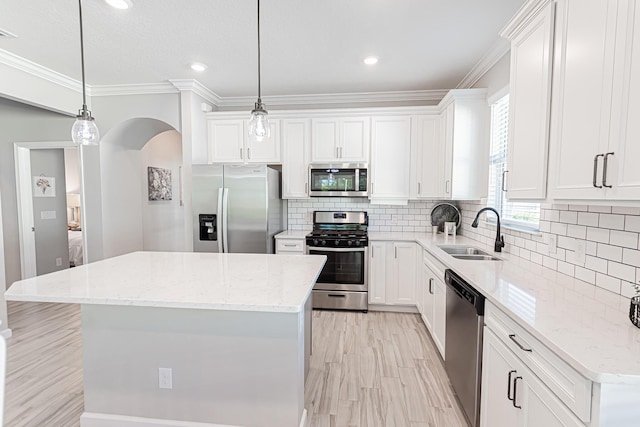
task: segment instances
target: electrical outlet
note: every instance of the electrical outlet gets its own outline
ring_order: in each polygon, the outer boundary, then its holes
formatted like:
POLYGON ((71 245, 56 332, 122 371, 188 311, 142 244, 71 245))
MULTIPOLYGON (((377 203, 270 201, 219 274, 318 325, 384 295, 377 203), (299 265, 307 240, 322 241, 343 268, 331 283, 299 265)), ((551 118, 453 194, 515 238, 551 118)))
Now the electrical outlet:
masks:
POLYGON ((56 266, 62 266, 62 259, 63 258, 59 257, 55 259, 56 266))
POLYGON ((549 254, 553 254, 557 253, 557 235, 553 234, 546 234, 546 242, 548 246, 549 254))
POLYGON ((170 368, 159 368, 159 388, 164 389, 172 389, 172 369, 170 368))

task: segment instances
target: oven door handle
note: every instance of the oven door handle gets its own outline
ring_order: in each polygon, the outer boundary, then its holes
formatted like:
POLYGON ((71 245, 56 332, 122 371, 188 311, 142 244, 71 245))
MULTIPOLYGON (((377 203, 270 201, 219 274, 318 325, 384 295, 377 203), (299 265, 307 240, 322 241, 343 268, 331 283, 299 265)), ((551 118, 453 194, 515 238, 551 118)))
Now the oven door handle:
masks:
POLYGON ((352 247, 346 248, 332 248, 311 246, 308 248, 309 252, 313 251, 328 252, 365 252, 366 248, 367 247, 353 248, 352 247))

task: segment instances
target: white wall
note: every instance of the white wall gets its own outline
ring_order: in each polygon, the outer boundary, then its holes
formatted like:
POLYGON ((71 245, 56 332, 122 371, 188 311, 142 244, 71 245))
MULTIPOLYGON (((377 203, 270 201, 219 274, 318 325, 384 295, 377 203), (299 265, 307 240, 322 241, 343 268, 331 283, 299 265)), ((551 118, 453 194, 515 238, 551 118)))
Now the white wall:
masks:
POLYGON ((66 194, 79 194, 81 186, 80 183, 80 168, 79 157, 77 148, 64 148, 65 180, 66 178, 66 194))
POLYGON ((73 118, 56 113, 29 106, 2 98, 0 98, 0 192, 2 204, 2 211, 4 238, 4 254, 6 287, 21 278, 21 268, 18 223, 18 214, 16 188, 14 156, 14 142, 50 141, 68 141, 70 137, 70 130, 74 120, 73 118))
POLYGON ((185 208, 181 204, 180 172, 179 168, 182 164, 182 144, 181 135, 175 130, 162 133, 152 138, 143 148, 140 153, 140 175, 142 183, 142 195, 141 202, 143 249, 147 251, 185 251, 184 225, 185 215, 185 208), (148 185, 147 170, 148 166, 169 169, 172 173, 172 200, 160 201, 148 201, 148 185))
POLYGON ((508 52, 489 70, 474 84, 473 88, 487 88, 487 96, 489 97, 509 84, 510 72, 510 52, 508 52))

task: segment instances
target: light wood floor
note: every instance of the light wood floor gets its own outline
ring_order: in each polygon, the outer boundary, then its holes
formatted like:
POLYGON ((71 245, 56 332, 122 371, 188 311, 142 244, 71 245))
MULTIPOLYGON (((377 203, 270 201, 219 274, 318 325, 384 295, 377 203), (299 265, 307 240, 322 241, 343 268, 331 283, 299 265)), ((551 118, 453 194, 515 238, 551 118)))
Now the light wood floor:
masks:
MULTIPOLYGON (((364 313, 314 311, 313 338, 313 351, 310 370, 305 390, 305 406, 309 413, 309 426, 350 427, 466 427, 436 350, 418 315, 374 312, 364 313)), ((77 427, 83 410, 81 330, 79 305, 8 302, 9 321, 13 334, 8 343, 5 413, 5 427, 27 426, 77 427)))

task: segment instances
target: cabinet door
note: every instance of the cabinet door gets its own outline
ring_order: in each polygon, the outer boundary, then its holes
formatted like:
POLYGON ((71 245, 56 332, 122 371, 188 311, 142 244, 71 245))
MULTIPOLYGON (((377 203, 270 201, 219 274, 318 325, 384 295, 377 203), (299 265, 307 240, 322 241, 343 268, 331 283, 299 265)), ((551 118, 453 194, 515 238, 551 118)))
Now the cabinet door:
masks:
POLYGON ((604 190, 593 185, 594 172, 597 186, 602 185, 602 158, 594 165, 594 157, 607 151, 610 126, 616 11, 618 2, 614 0, 595 0, 581 1, 559 0, 557 4, 556 35, 554 62, 552 112, 550 146, 555 148, 552 153, 552 172, 551 197, 558 199, 605 199, 604 190))
POLYGON ((370 169, 371 173, 371 198, 409 200, 409 180, 410 172, 409 168, 411 143, 410 137, 411 125, 410 116, 400 117, 374 117, 372 121, 372 148, 370 169))
POLYGON ((309 159, 309 132, 310 124, 309 120, 304 119, 292 120, 282 120, 281 124, 282 128, 283 158, 282 170, 283 188, 283 199, 308 198, 308 185, 309 171, 308 167, 309 159))
MULTIPOLYGON (((483 347, 482 384, 480 419, 480 427, 520 427, 520 418, 519 409, 514 406, 511 400, 513 393, 513 381, 517 373, 517 360, 493 333, 492 331, 485 327, 483 347)), ((544 423, 539 426, 547 427, 544 423)))
POLYGON ((454 123, 455 107, 453 103, 446 107, 446 109, 440 117, 441 132, 443 155, 442 172, 437 183, 442 198, 451 198, 452 190, 453 158, 454 130, 454 123))
POLYGON ((552 52, 553 54, 554 3, 550 2, 511 42, 511 53, 509 113, 509 126, 507 180, 507 197, 514 200, 523 199, 544 199, 546 195, 548 141, 550 110, 552 52))
POLYGON ((440 116, 434 115, 418 116, 412 118, 412 124, 411 128, 412 136, 412 144, 416 145, 415 153, 417 157, 416 162, 416 171, 415 196, 418 198, 437 198, 442 196, 442 180, 444 164, 443 159, 444 153, 440 131, 441 120, 440 116))
POLYGON ((249 163, 264 163, 277 164, 281 163, 281 149, 280 126, 279 120, 269 120, 271 131, 270 137, 266 140, 259 142, 251 140, 247 138, 246 149, 246 161, 249 163))
POLYGON ((339 120, 335 118, 327 119, 312 119, 312 135, 311 144, 312 148, 311 161, 317 163, 326 162, 324 163, 337 162, 339 157, 339 143, 340 133, 339 120))
POLYGON ((392 304, 405 305, 415 305, 415 298, 416 268, 415 262, 416 256, 416 244, 412 242, 397 242, 393 244, 393 253, 389 254, 394 260, 394 269, 393 280, 387 286, 391 291, 391 301, 387 301, 392 304))
POLYGON ((383 304, 387 302, 386 293, 386 276, 387 272, 386 263, 386 242, 369 242, 369 275, 368 298, 370 304, 383 304))
POLYGON ((613 187, 607 190, 607 198, 621 200, 640 200, 640 169, 637 164, 640 157, 640 103, 640 4, 636 2, 626 2, 627 7, 620 7, 620 26, 624 33, 624 37, 620 37, 624 42, 617 51, 623 59, 616 68, 616 82, 622 83, 614 85, 617 89, 616 94, 621 92, 621 96, 613 99, 620 102, 614 102, 612 110, 612 134, 608 151, 615 153, 609 156, 607 180, 613 187))
POLYGON ((423 263, 423 276, 422 281, 424 285, 423 302, 423 320, 427 328, 433 337, 434 332, 433 319, 434 314, 435 294, 435 275, 427 265, 423 263))
POLYGON ((209 163, 236 163, 244 161, 244 121, 240 119, 236 120, 211 120, 207 122, 208 130, 208 149, 209 163))
POLYGON ((340 162, 368 162, 369 158, 370 128, 370 119, 367 117, 357 117, 355 118, 344 118, 340 120, 340 135, 339 156, 340 162))
POLYGON ((445 359, 445 347, 446 325, 446 286, 441 277, 435 277, 432 287, 434 293, 433 297, 434 301, 432 337, 443 359, 445 359))
POLYGON ((523 378, 518 380, 517 386, 516 405, 521 406, 520 415, 520 422, 518 425, 525 427, 536 427, 540 426, 549 427, 584 427, 584 425, 537 377, 527 369, 522 368, 522 374, 518 373, 523 378))

